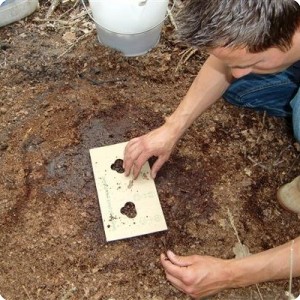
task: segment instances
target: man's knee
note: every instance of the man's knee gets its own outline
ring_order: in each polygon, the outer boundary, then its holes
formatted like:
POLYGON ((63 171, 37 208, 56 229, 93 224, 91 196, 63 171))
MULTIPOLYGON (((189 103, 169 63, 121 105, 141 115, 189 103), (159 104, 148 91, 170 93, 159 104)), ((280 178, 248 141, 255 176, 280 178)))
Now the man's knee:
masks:
POLYGON ((259 111, 265 111, 270 115, 282 117, 290 117, 292 112, 290 104, 291 99, 294 97, 298 90, 298 85, 295 81, 291 71, 288 70, 277 74, 264 75, 256 74, 250 74, 234 81, 224 93, 223 98, 230 103, 237 106, 249 108, 259 111))
POLYGON ((293 126, 294 136, 298 143, 299 142, 300 144, 300 88, 298 92, 292 100, 290 104, 292 108, 293 120, 293 126))

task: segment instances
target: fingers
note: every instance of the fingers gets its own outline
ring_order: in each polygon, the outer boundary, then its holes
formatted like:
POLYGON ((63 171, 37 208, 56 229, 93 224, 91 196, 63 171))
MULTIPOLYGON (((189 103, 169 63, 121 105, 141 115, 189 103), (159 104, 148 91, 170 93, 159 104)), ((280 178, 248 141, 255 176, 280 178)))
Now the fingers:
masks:
POLYGON ((168 258, 173 264, 178 266, 181 267, 187 267, 191 265, 192 265, 193 261, 192 263, 193 258, 192 256, 188 256, 184 257, 185 256, 179 256, 175 255, 172 251, 168 250, 167 253, 168 258))
POLYGON ((190 271, 188 267, 188 266, 183 267, 181 266, 175 265, 170 261, 166 255, 162 254, 161 255, 161 262, 165 270, 166 276, 166 277, 174 287, 175 287, 179 290, 190 295, 190 296, 194 296, 192 287, 188 286, 186 282, 186 278, 190 277, 191 272, 190 271))
POLYGON ((137 177, 141 169, 144 164, 150 157, 154 156, 158 157, 157 161, 154 164, 151 171, 151 176, 154 180, 158 171, 161 167, 166 161, 169 157, 173 148, 174 144, 174 139, 168 134, 168 130, 164 127, 160 127, 142 136, 133 139, 129 141, 125 148, 124 153, 124 158, 123 167, 125 170, 125 176, 128 176, 132 169, 134 178, 138 178, 137 177))
POLYGON ((184 276, 185 271, 186 273, 186 268, 184 268, 188 266, 180 266, 173 263, 169 258, 169 255, 168 258, 165 254, 161 254, 161 262, 165 270, 167 276, 171 276, 172 278, 176 278, 181 281, 184 276))
POLYGON ((175 277, 171 274, 166 271, 165 274, 166 272, 166 277, 169 282, 170 280, 170 282, 174 287, 183 292, 185 292, 185 284, 179 279, 175 277))
POLYGON ((141 152, 137 159, 134 161, 133 166, 133 176, 135 180, 138 176, 141 170, 141 169, 147 160, 148 160, 149 156, 147 153, 143 153, 141 152))
MULTIPOLYGON (((194 298, 200 296, 200 293, 195 293, 195 287, 194 285, 195 279, 193 267, 187 260, 190 257, 183 257, 177 256, 172 252, 168 250, 167 255, 161 253, 161 262, 165 270, 166 277, 174 287, 183 292, 194 298), (174 264, 174 262, 175 262, 181 265, 174 264)), ((191 260, 193 260, 193 256, 190 256, 191 260)))
POLYGON ((172 274, 177 273, 179 267, 173 264, 166 255, 162 253, 160 257, 161 263, 163 267, 164 268, 166 273, 171 275, 174 276, 174 275, 172 274))
POLYGON ((154 180, 156 177, 157 173, 165 162, 167 161, 168 157, 162 156, 164 157, 159 157, 155 162, 152 167, 151 172, 151 176, 154 180))
MULTIPOLYGON (((124 152, 123 168, 125 169, 125 176, 128 176, 135 162, 142 152, 142 150, 139 146, 138 144, 139 138, 133 138, 126 146, 124 152)), ((136 172, 141 168, 138 168, 136 165, 136 172)))
MULTIPOLYGON (((146 145, 145 136, 140 137, 132 139, 126 146, 124 152, 124 156, 123 167, 125 171, 125 176, 128 176, 132 169, 133 173, 133 178, 136 179, 140 173, 141 169, 145 163, 153 154, 153 150, 149 149, 146 145)), ((155 166, 151 173, 152 178, 156 178, 152 174, 156 174, 159 169, 166 160, 165 158, 156 161, 154 165, 155 166), (154 169, 154 173, 153 172, 154 169)))

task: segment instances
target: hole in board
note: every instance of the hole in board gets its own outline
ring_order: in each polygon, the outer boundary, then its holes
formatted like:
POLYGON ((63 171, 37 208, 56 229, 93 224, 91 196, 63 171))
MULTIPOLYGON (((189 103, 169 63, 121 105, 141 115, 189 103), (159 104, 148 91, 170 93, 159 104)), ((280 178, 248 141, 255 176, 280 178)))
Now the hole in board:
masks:
POLYGON ((125 215, 129 218, 135 218, 137 214, 136 207, 135 209, 135 204, 131 202, 126 202, 124 206, 124 207, 121 208, 120 212, 125 215))
POLYGON ((123 167, 123 161, 122 159, 118 159, 111 165, 111 169, 114 170, 119 173, 124 173, 125 171, 123 167))

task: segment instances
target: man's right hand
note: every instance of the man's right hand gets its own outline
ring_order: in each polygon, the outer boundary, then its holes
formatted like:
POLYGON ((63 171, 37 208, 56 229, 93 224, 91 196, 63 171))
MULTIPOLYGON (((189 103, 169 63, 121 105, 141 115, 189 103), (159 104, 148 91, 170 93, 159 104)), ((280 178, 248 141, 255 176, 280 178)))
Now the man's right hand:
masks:
POLYGON ((130 140, 125 149, 123 167, 127 177, 133 169, 133 178, 137 177, 144 163, 152 156, 156 156, 157 159, 152 168, 151 173, 153 179, 161 167, 168 159, 176 143, 181 136, 197 117, 202 114, 205 110, 219 99, 228 87, 232 79, 230 68, 221 60, 211 55, 202 67, 190 88, 188 92, 175 111, 171 116, 167 117, 164 125, 140 137, 130 140))
POLYGON ((164 124, 164 125, 142 136, 130 140, 126 146, 124 154, 124 160, 123 167, 125 170, 125 175, 128 176, 133 169, 133 178, 136 179, 137 178, 143 165, 151 157, 156 155, 157 159, 153 165, 151 171, 151 177, 154 179, 157 173, 162 166, 168 159, 176 143, 178 138, 173 134, 173 130, 168 125, 164 124))

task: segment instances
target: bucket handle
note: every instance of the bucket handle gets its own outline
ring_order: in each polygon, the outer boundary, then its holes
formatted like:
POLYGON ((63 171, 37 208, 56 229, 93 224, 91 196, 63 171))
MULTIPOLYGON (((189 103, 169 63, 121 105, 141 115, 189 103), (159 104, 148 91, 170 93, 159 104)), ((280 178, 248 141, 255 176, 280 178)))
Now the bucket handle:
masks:
MULTIPOLYGON (((86 12, 90 18, 92 20, 100 27, 102 28, 102 26, 98 23, 97 22, 93 17, 89 11, 84 1, 86 0, 81 0, 82 3, 86 12)), ((161 21, 164 22, 171 13, 173 10, 175 6, 176 2, 176 0, 173 0, 173 4, 171 8, 172 9, 168 9, 165 18, 161 21)), ((140 0, 139 5, 145 5, 148 0, 140 0)), ((157 27, 157 25, 147 30, 148 31, 152 30, 153 28, 157 27)), ((138 34, 137 32, 136 34, 138 34)))
POLYGON ((146 4, 147 0, 140 0, 139 2, 139 6, 142 6, 146 4))

